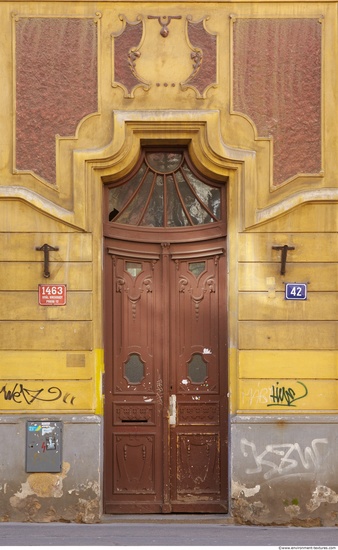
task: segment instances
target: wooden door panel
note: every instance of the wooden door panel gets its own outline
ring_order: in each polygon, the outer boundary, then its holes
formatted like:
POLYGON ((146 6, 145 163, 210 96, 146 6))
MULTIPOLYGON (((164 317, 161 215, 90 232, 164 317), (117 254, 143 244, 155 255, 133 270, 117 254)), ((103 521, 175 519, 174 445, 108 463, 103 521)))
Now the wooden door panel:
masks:
POLYGON ((173 346, 176 351, 175 361, 177 366, 176 373, 176 393, 219 393, 219 348, 218 344, 219 332, 219 292, 217 287, 218 257, 212 257, 203 259, 199 258, 186 260, 175 260, 175 264, 172 270, 171 289, 173 296, 172 301, 175 305, 175 321, 172 326, 172 336, 173 346), (203 270, 200 274, 194 275, 191 271, 195 265, 200 265, 203 270))
POLYGON ((176 414, 172 418, 170 429, 171 449, 171 502, 173 511, 218 512, 226 510, 226 451, 224 442, 226 418, 224 418, 226 369, 226 348, 221 343, 225 328, 225 258, 222 248, 215 248, 215 243, 200 243, 195 257, 190 248, 187 259, 183 256, 187 251, 176 245, 172 256, 170 290, 172 308, 171 345, 172 352, 170 378, 170 390, 176 403, 176 414))
POLYGON ((219 433, 213 433, 198 434, 194 433, 178 433, 176 442, 177 454, 177 496, 178 500, 194 502, 200 498, 204 499, 211 498, 219 500, 220 491, 219 442, 219 433))
POLYGON ((155 263, 151 260, 141 260, 117 257, 114 260, 114 288, 115 292, 114 299, 113 324, 114 358, 114 376, 115 386, 114 391, 119 392, 145 393, 154 392, 155 384, 154 351, 154 320, 155 316, 154 291, 155 263))
POLYGON ((206 403, 200 400, 196 401, 183 403, 185 402, 180 401, 177 406, 177 413, 178 425, 184 426, 185 425, 190 426, 194 425, 198 426, 211 425, 219 425, 220 421, 219 408, 219 401, 209 402, 206 403))
POLYGON ((155 434, 127 434, 117 433, 114 438, 115 473, 114 480, 114 490, 115 494, 121 493, 131 495, 148 495, 151 493, 155 494, 155 466, 154 462, 155 452, 155 434))
POLYGON ((162 401, 163 379, 161 359, 161 326, 156 325, 156 314, 160 307, 161 268, 158 255, 151 246, 146 255, 131 244, 125 251, 126 243, 107 240, 108 259, 107 274, 111 278, 107 282, 106 294, 110 296, 106 322, 110 323, 106 332, 106 349, 109 355, 106 359, 107 387, 105 398, 105 432, 106 436, 105 455, 105 513, 157 513, 161 511, 163 490, 162 468, 163 460, 162 432, 163 412, 162 401))
POLYGON ((105 513, 212 512, 226 512, 226 435, 225 256, 219 241, 182 245, 134 243, 107 239, 108 261, 106 294, 110 296, 107 309, 106 358, 107 382, 105 413, 106 451, 105 468, 105 513), (169 396, 175 396, 175 421, 169 420, 169 396))
POLYGON ((122 402, 116 401, 112 404, 113 410, 112 416, 114 425, 143 425, 152 426, 156 424, 156 407, 154 403, 150 404, 141 404, 137 402, 122 402))

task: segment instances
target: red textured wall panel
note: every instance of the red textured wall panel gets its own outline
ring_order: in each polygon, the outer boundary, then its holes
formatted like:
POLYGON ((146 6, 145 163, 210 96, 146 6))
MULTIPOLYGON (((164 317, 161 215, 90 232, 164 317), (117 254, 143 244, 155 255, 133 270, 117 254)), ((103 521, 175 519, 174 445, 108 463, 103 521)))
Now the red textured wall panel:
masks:
POLYGON ((321 167, 321 24, 317 19, 239 19, 234 22, 234 53, 233 100, 234 110, 248 115, 254 121, 259 137, 273 137, 273 182, 277 186, 299 173, 312 174, 320 172, 321 167))
POLYGON ((74 135, 77 125, 83 117, 97 110, 97 25, 93 19, 35 18, 19 18, 16 24, 16 168, 20 170, 30 170, 51 183, 56 182, 55 135, 67 136, 74 135))
POLYGON ((217 40, 215 35, 211 35, 205 30, 203 21, 196 22, 196 23, 188 21, 188 34, 190 42, 193 46, 197 48, 197 52, 191 55, 194 62, 194 71, 191 77, 189 77, 186 83, 192 85, 197 89, 201 96, 207 87, 216 83, 217 81, 217 69, 216 65, 217 61, 217 40))
POLYGON ((124 30, 119 35, 114 38, 114 74, 115 82, 123 85, 127 89, 128 94, 132 93, 133 88, 143 81, 135 74, 136 68, 135 66, 137 58, 140 54, 137 48, 141 42, 143 31, 143 22, 141 21, 133 25, 127 22, 126 22, 124 30))

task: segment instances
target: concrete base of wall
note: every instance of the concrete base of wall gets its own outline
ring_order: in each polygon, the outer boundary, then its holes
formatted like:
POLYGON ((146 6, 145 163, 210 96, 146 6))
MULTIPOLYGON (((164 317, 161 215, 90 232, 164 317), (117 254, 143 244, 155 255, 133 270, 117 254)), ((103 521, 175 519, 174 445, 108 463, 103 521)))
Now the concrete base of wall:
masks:
POLYGON ((45 522, 62 521, 92 523, 100 521, 102 487, 101 478, 102 418, 94 415, 51 415, 47 417, 39 415, 22 416, 14 415, 2 415, 0 419, 0 521, 29 522, 45 522), (62 464, 60 473, 37 472, 26 473, 26 421, 41 421, 61 421, 63 426, 62 435, 62 464))
POLYGON ((324 526, 338 525, 338 417, 333 415, 300 415, 246 416, 242 415, 231 418, 231 461, 232 465, 231 486, 231 512, 236 523, 264 525, 324 526))
MULTIPOLYGON (((235 523, 264 525, 327 526, 338 525, 338 417, 334 415, 238 415, 231 418, 231 469, 230 482, 231 492, 230 513, 235 523)), ((2 415, 0 419, 0 521, 28 522, 54 522, 61 521, 91 523, 101 522, 102 513, 102 417, 94 415, 26 415, 2 415), (26 421, 62 421, 62 465, 60 473, 26 472, 26 421)))

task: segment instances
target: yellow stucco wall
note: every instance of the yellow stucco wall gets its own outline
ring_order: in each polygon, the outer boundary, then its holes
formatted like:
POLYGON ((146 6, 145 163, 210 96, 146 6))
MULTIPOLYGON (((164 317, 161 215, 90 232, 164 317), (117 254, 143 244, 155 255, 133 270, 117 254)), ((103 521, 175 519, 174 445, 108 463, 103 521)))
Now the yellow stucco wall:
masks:
POLYGON ((337 167, 338 126, 336 122, 338 87, 336 66, 338 58, 337 7, 336 2, 184 2, 50 2, 0 2, 0 48, 2 60, 0 137, 0 411, 18 413, 23 411, 102 412, 101 377, 104 368, 102 326, 102 177, 118 177, 128 172, 136 161, 141 142, 189 143, 191 155, 202 172, 229 178, 228 201, 228 328, 230 401, 230 412, 324 412, 337 410, 338 338, 338 190, 337 167), (259 136, 251 117, 234 112, 232 90, 233 68, 233 26, 236 18, 320 18, 322 29, 322 54, 321 77, 322 115, 321 125, 322 171, 317 174, 299 174, 276 189, 271 184, 273 139, 259 136), (16 43, 16 21, 26 18, 93 18, 97 26, 98 62, 98 110, 80 122, 73 136, 56 136, 56 184, 48 183, 33 172, 15 169, 16 135, 15 107, 16 43), (140 15, 146 20, 138 71, 152 83, 174 76, 181 82, 189 72, 189 46, 186 36, 187 17, 202 21, 209 36, 217 36, 217 81, 200 97, 193 88, 183 89, 179 86, 137 87, 129 98, 114 79, 114 39, 125 29, 122 13, 129 22, 137 22, 140 15), (68 285, 67 306, 38 306, 37 284, 47 283, 68 285), (308 300, 301 302, 284 301, 284 282, 307 282, 308 300), (163 43, 157 22, 146 17, 163 14, 182 17, 170 26, 171 35, 163 43), (43 254, 35 250, 45 243, 59 247, 58 251, 50 253, 51 275, 47 281, 43 276, 43 254), (271 247, 287 245, 295 247, 288 253, 285 276, 280 275, 280 253, 271 247))
POLYGON ((337 407, 337 315, 338 307, 337 294, 338 274, 337 205, 303 205, 302 206, 249 234, 240 234, 238 315, 239 341, 238 373, 239 377, 238 404, 240 410, 277 410, 285 412, 310 411, 334 411, 337 407), (308 299, 303 301, 285 301, 284 296, 284 282, 306 282, 308 286, 308 299), (285 275, 280 275, 280 264, 276 263, 279 253, 270 247, 283 243, 294 246, 295 250, 289 252, 285 275), (277 385, 287 391, 291 388, 291 406, 287 406, 288 398, 276 399, 277 385))

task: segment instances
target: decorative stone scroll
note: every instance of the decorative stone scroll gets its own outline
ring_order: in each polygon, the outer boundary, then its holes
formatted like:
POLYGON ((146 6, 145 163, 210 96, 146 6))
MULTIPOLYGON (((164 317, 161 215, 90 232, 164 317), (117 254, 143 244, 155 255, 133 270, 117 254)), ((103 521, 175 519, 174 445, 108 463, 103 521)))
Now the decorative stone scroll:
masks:
POLYGON ((217 36, 208 32, 205 27, 206 18, 193 23, 191 16, 187 17, 187 28, 188 38, 192 49, 191 58, 193 61, 193 71, 187 80, 181 83, 182 90, 189 88, 195 89, 197 97, 201 98, 205 98, 207 92, 210 87, 215 87, 217 83, 217 36))
POLYGON ((217 85, 217 36, 206 29, 205 23, 209 18, 203 18, 195 23, 189 15, 185 19, 180 15, 170 15, 156 16, 150 14, 146 16, 139 16, 136 21, 131 22, 123 15, 118 16, 123 24, 121 31, 112 34, 113 44, 113 77, 112 86, 123 88, 125 98, 133 98, 136 90, 141 87, 144 91, 148 91, 152 88, 170 89, 177 88, 184 92, 189 88, 193 90, 197 98, 205 98, 209 88, 217 85))
POLYGON ((120 19, 123 23, 122 30, 118 33, 113 35, 114 52, 113 61, 113 74, 114 76, 112 86, 117 87, 119 86, 123 88, 126 97, 133 97, 136 89, 141 86, 144 90, 149 90, 150 84, 137 73, 136 66, 136 61, 141 55, 140 49, 143 41, 144 27, 143 19, 140 16, 135 22, 130 22, 121 14, 120 19))

